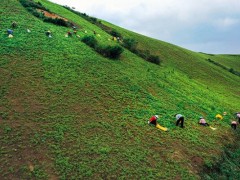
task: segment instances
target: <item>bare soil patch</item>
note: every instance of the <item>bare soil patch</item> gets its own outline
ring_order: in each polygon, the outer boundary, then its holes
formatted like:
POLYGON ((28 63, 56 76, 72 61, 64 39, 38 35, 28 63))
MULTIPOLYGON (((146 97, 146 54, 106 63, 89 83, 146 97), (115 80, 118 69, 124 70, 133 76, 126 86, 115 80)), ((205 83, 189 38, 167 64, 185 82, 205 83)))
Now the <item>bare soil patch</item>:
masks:
POLYGON ((62 17, 56 14, 52 13, 49 12, 41 9, 37 9, 38 12, 41 12, 47 17, 55 19, 55 18, 62 19, 65 21, 68 21, 68 19, 62 17))

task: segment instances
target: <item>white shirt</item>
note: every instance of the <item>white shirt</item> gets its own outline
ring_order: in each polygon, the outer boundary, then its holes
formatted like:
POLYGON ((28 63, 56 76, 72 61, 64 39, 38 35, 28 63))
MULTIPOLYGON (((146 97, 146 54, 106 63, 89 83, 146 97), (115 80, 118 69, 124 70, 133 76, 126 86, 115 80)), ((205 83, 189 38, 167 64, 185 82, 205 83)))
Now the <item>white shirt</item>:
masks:
POLYGON ((184 116, 180 114, 177 114, 176 116, 176 120, 178 120, 182 117, 184 116))

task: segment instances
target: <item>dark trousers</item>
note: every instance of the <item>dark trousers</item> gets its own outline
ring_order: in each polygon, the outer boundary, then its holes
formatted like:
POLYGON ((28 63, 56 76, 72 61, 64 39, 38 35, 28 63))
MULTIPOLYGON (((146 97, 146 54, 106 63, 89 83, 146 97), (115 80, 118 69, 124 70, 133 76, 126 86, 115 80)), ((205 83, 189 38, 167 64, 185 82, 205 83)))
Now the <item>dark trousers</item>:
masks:
POLYGON ((180 125, 178 124, 181 123, 181 128, 183 128, 184 121, 184 117, 181 117, 177 120, 176 125, 176 126, 180 125))
POLYGON ((240 118, 238 118, 239 123, 240 125, 240 118))
POLYGON ((153 121, 150 122, 150 123, 156 126, 157 121, 155 120, 153 121))
POLYGON ((236 130, 236 126, 238 125, 234 124, 231 124, 231 127, 236 130))
POLYGON ((205 126, 211 126, 207 123, 200 123, 200 125, 205 126))

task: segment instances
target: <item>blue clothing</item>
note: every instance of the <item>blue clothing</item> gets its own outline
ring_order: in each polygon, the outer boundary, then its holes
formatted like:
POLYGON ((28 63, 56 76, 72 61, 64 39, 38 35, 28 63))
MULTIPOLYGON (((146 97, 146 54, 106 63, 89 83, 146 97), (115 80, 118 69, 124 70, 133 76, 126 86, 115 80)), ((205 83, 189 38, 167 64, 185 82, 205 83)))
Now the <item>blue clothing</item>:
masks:
POLYGON ((9 29, 7 31, 8 35, 13 34, 13 30, 9 29))

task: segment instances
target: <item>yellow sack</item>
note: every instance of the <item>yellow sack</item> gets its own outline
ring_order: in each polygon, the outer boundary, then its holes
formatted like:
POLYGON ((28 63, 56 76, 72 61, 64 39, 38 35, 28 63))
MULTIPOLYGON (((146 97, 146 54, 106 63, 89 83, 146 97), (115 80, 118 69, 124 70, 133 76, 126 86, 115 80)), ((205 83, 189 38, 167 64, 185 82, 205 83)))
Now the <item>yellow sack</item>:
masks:
POLYGON ((214 130, 218 129, 211 126, 209 127, 213 130, 214 130))
POLYGON ((157 123, 156 128, 157 128, 163 131, 168 131, 168 128, 162 126, 158 124, 157 123))
POLYGON ((13 38, 13 35, 11 34, 10 33, 8 37, 10 38, 13 38))
POLYGON ((223 118, 223 116, 219 114, 218 113, 215 117, 218 119, 222 120, 223 118))

